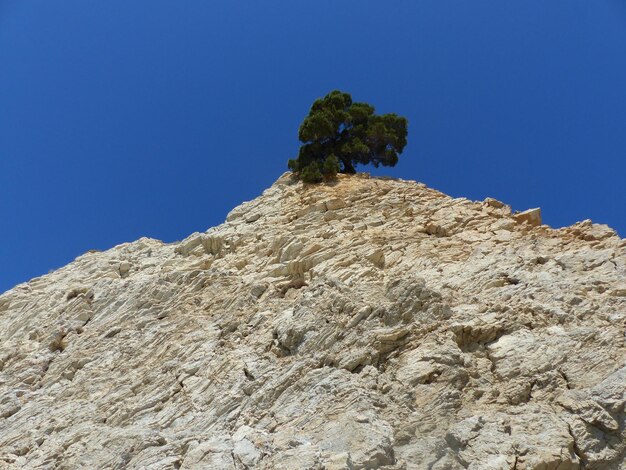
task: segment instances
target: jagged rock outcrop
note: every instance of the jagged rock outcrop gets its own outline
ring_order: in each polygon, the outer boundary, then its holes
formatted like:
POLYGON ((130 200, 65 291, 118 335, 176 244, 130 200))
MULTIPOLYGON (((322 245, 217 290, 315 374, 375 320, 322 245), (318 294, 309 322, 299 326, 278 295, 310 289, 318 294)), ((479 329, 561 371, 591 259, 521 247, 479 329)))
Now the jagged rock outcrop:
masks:
POLYGON ((306 187, 285 175, 259 197, 232 210, 224 224, 171 245, 146 238, 102 252, 89 252, 60 270, 18 286, 0 296, 0 469, 227 469, 231 468, 330 469, 626 469, 626 243, 609 228, 585 221, 559 231, 513 215, 507 206, 491 198, 481 203, 452 198, 414 182, 341 175, 336 184, 306 187))

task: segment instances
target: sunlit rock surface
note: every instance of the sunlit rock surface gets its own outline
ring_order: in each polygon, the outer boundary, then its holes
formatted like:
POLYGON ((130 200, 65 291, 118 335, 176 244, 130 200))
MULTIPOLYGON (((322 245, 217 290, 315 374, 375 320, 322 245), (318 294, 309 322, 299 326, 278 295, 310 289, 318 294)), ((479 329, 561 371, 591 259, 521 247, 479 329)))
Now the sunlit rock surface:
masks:
POLYGON ((490 198, 481 203, 452 198, 415 182, 341 175, 336 184, 306 187, 284 175, 263 195, 234 209, 222 225, 172 244, 144 238, 103 252, 89 252, 62 269, 20 285, 0 296, 0 468, 55 469, 365 469, 626 469, 625 393, 626 389, 626 243, 609 228, 586 221, 558 230, 539 225, 540 219, 514 216, 507 205, 490 198))

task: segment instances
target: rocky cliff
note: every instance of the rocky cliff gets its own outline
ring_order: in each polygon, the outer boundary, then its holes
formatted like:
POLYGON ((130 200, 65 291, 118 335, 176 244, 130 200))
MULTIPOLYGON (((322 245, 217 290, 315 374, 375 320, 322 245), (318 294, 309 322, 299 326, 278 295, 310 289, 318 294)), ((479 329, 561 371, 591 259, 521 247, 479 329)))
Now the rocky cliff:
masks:
POLYGON ((342 175, 336 184, 306 187, 284 175, 261 196, 234 209, 222 225, 171 244, 145 238, 102 252, 89 252, 62 269, 18 286, 0 296, 0 468, 57 469, 365 469, 626 469, 626 243, 609 228, 585 221, 559 231, 539 224, 538 214, 512 215, 508 207, 493 199, 480 202, 452 198, 415 182, 342 175))

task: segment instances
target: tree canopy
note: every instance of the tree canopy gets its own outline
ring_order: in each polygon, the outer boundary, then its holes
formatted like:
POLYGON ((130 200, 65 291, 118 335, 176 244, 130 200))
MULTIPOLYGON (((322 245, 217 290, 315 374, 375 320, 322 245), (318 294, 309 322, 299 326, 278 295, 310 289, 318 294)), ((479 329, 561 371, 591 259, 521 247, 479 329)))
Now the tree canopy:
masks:
POLYGON ((356 173, 356 164, 372 164, 376 167, 381 166, 395 166, 399 155, 407 144, 407 130, 408 122, 405 118, 393 113, 380 115, 376 115, 374 106, 366 103, 353 102, 350 94, 335 90, 315 101, 299 129, 299 139, 303 144, 296 159, 289 160, 288 167, 303 181, 313 183, 332 178, 339 172, 346 173, 356 173))

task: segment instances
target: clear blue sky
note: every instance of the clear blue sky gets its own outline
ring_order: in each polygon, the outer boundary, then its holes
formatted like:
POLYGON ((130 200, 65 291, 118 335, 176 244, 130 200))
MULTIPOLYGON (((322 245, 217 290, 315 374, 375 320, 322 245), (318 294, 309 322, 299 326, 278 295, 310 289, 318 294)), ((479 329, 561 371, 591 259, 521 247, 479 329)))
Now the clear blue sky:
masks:
POLYGON ((626 3, 622 0, 477 0, 311 1, 111 0, 90 3, 84 0, 0 0, 0 291, 61 266, 90 249, 103 249, 144 236, 173 241, 222 222, 230 208, 259 194, 286 169, 286 160, 298 153, 297 129, 313 100, 336 88, 350 92, 355 100, 371 102, 379 112, 395 112, 409 118, 409 143, 397 167, 376 172, 421 181, 448 194, 476 199, 493 196, 520 210, 541 205, 545 222, 558 228, 587 218, 610 225, 626 236, 626 3))

